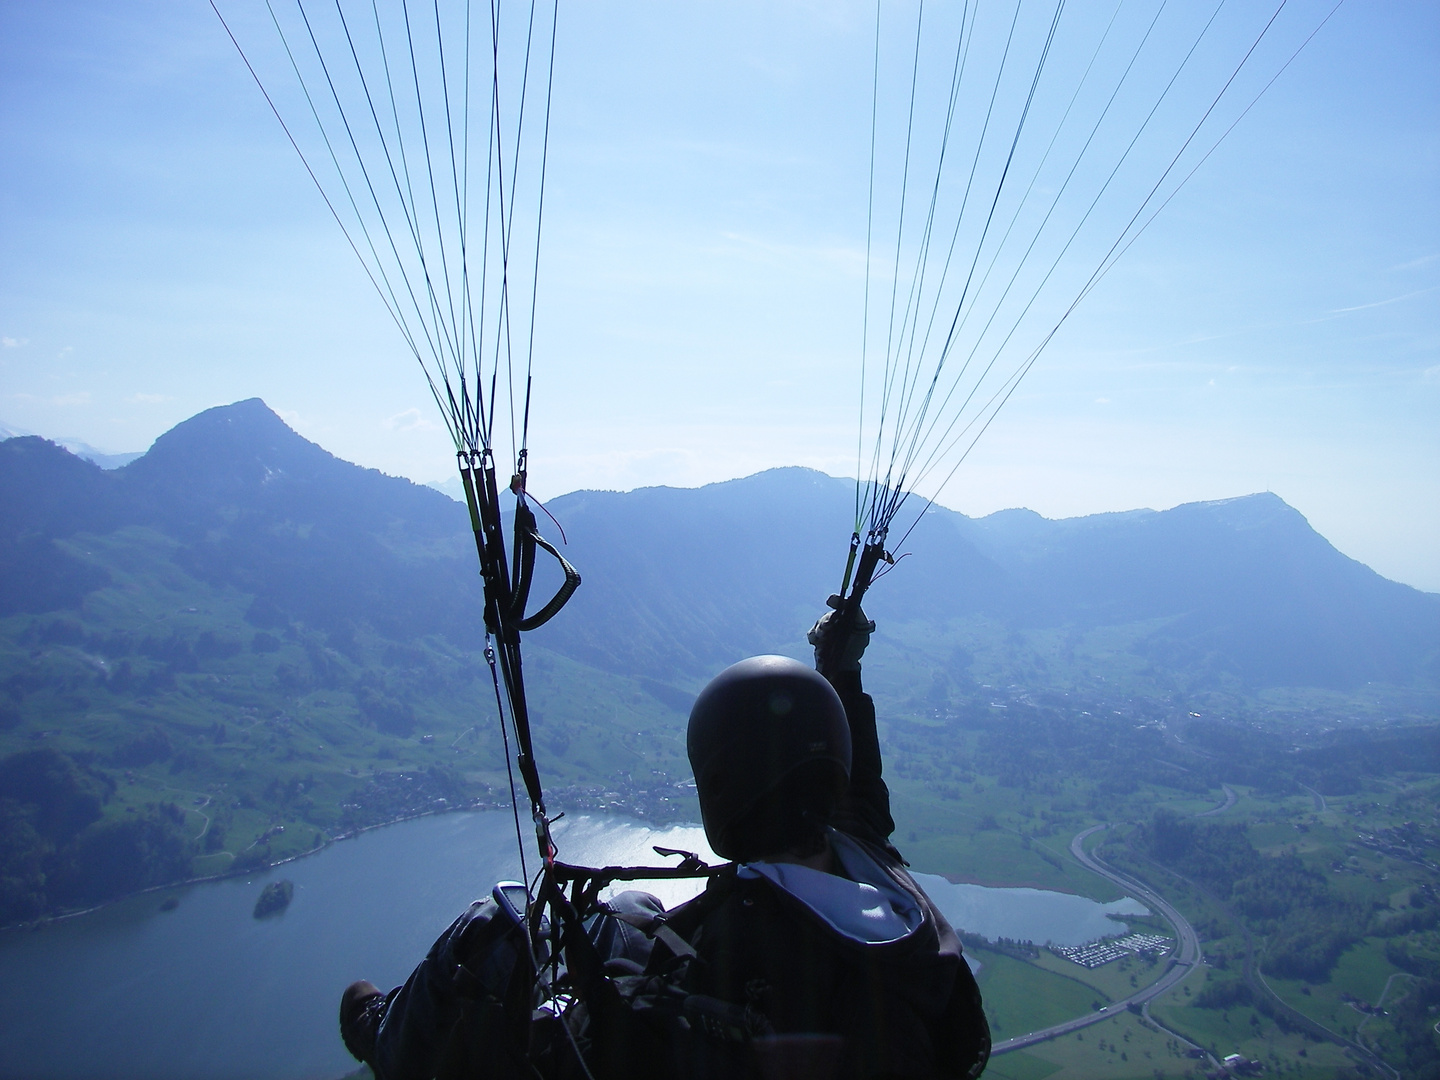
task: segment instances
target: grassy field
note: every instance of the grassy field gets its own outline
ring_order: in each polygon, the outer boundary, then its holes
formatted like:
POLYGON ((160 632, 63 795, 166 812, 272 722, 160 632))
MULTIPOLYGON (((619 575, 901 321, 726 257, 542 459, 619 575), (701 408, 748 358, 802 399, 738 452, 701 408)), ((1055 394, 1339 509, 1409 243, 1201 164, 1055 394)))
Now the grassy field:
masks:
POLYGON ((1266 982, 1287 1004, 1331 1029, 1353 1038, 1363 1022, 1365 1033, 1371 1037, 1381 1036, 1389 1027, 1382 1016, 1368 1017, 1351 1004, 1351 999, 1359 1004, 1376 1005, 1394 976, 1408 977, 1385 958, 1383 940, 1367 937, 1344 953, 1329 980, 1316 984, 1267 976, 1266 982))
POLYGON ((1107 1000, 1122 999, 1155 981, 1166 970, 1160 962, 1147 963, 1136 955, 1089 970, 1044 950, 1034 964, 1043 969, 1074 979, 1094 988, 1105 995, 1107 1000))
POLYGON ((937 799, 903 779, 892 779, 892 812, 897 824, 896 841, 916 869, 968 882, 995 887, 1033 887, 1083 895, 1107 903, 1124 895, 1112 882, 1083 868, 1069 856, 1069 838, 1091 821, 1080 815, 1079 826, 1062 834, 1039 837, 1003 823, 1005 815, 995 810, 1028 805, 1019 794, 982 779, 956 793, 954 798, 937 799))
POLYGON ((1156 1078, 1200 1077, 1200 1063, 1185 1056, 1183 1047, 1169 1036, 1146 1026, 1139 1017, 1126 1013, 1088 1027, 1079 1032, 993 1059, 984 1076, 1008 1080, 1026 1080, 1031 1077, 1058 1080, 1126 1080, 1131 1077, 1156 1078))
POLYGON ((1234 1052, 1264 1062, 1270 1071, 1291 1075, 1331 1077, 1337 1069, 1353 1065, 1342 1049, 1334 1043, 1313 1041, 1298 1033, 1281 1031, 1274 1023, 1253 1008, 1243 1007, 1221 1010, 1198 1008, 1193 1003, 1193 993, 1189 998, 1176 989, 1151 1004, 1150 1013, 1159 1023, 1209 1050, 1218 1060, 1234 1052))
POLYGON ((1004 1080, 1042 1080, 1061 1070, 1063 1066, 1045 1060, 1022 1050, 994 1058, 987 1068, 986 1075, 1004 1080))
MULTIPOLYGON (((1333 1032, 1362 1041, 1398 1067, 1405 1065, 1400 1039, 1389 1017, 1364 1011, 1381 1000, 1389 1012, 1418 984, 1415 977, 1398 969, 1385 954, 1396 942, 1424 957, 1434 932, 1427 929, 1438 875, 1422 859, 1434 860, 1435 845, 1421 823, 1434 820, 1435 778, 1423 775, 1361 784, 1358 791, 1328 797, 1321 813, 1313 797, 1249 790, 1220 820, 1237 815, 1252 846, 1266 858, 1295 857, 1310 874, 1317 875, 1339 904, 1336 914, 1370 933, 1347 947, 1321 978, 1281 978, 1271 972, 1271 932, 1285 930, 1285 921, 1252 921, 1252 940, 1267 983, 1285 1003, 1333 1032)), ((1192 978, 1152 1006, 1152 1015, 1221 1055, 1237 1052, 1266 1062, 1267 1070, 1328 1077, 1335 1069, 1354 1065, 1339 1046, 1290 1031, 1248 1000, 1223 1008, 1200 1008, 1196 1000, 1206 983, 1240 984, 1248 948, 1238 916, 1175 876, 1124 856, 1125 835, 1111 830, 1106 854, 1146 877, 1188 916, 1201 934, 1208 965, 1202 982, 1192 978)))
POLYGON ((989 950, 977 949, 973 955, 985 965, 978 978, 995 1042, 1043 1028, 1091 1011, 1097 1001, 1103 1005, 1110 1000, 1093 988, 1077 980, 989 950))

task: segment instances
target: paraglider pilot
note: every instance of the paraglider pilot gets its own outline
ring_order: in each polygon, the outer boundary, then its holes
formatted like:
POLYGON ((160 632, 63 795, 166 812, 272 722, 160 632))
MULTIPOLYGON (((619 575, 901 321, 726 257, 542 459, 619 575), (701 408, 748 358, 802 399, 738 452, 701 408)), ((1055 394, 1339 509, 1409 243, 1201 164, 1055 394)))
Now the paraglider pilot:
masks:
POLYGON ((871 701, 861 687, 860 660, 875 625, 859 615, 849 634, 841 632, 838 597, 812 631, 818 671, 779 655, 752 657, 721 672, 698 696, 689 719, 687 744, 708 842, 731 863, 695 899, 668 912, 649 893, 624 892, 587 916, 579 932, 558 936, 570 987, 542 987, 533 974, 547 965, 529 950, 522 888, 514 905, 503 889, 475 904, 443 934, 406 983, 385 994, 367 981, 351 985, 341 1001, 340 1027, 347 1048, 382 1080, 468 1077, 735 1079, 977 1078, 989 1059, 990 1039, 979 992, 955 933, 911 876, 889 838, 893 828, 871 701))

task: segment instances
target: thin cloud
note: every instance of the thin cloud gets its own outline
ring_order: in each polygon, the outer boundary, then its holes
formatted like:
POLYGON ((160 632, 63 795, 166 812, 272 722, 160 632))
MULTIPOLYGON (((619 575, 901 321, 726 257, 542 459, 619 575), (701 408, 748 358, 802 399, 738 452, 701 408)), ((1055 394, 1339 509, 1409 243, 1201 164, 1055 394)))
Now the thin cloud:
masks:
POLYGON ((0 347, 9 349, 22 347, 28 343, 29 339, 17 338, 7 336, 5 337, 0 337, 0 347))
POLYGON ((1404 271, 1423 268, 1433 264, 1437 261, 1440 261, 1440 254, 1433 254, 1418 258, 1402 264, 1390 268, 1390 272, 1404 271))
POLYGON ((1349 307, 1333 309, 1331 314, 1341 314, 1389 305, 1434 292, 1440 288, 1440 286, 1434 286, 1429 288, 1412 292, 1380 301, 1349 307))
POLYGON ((171 401, 175 399, 167 395, 147 393, 136 393, 124 398, 126 402, 132 404, 157 404, 171 401))
POLYGON ((1255 324, 1209 335, 1196 335, 1166 343, 1123 351, 1120 355, 1139 356, 1169 349, 1207 343, 1293 327, 1317 325, 1340 318, 1346 314, 1397 303, 1440 290, 1440 285, 1367 304, 1332 309, 1325 314, 1315 318, 1255 324))
POLYGON ((383 424, 387 429, 399 432, 406 432, 418 430, 432 430, 438 426, 427 416, 423 414, 420 409, 411 407, 386 419, 383 424))
POLYGON ((53 404, 59 406, 72 406, 90 404, 92 395, 88 392, 79 392, 77 393, 58 396, 52 399, 53 404))

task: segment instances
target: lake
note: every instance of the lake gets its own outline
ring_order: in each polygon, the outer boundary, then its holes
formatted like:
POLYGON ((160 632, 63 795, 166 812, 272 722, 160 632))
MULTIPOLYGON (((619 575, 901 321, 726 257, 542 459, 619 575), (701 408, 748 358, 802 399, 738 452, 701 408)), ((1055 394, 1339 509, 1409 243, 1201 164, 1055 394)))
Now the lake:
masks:
MULTIPOLYGON (((337 1036, 336 1016, 340 991, 353 980, 365 977, 385 988, 401 983, 441 930, 497 880, 521 876, 511 814, 495 811, 425 817, 371 831, 290 864, 256 874, 140 896, 38 930, 0 934, 0 1077, 222 1080, 263 1077, 279 1080, 333 1080, 356 1069, 337 1036), (294 899, 284 914, 262 921, 251 916, 263 885, 283 878, 294 882, 294 899), (179 900, 173 911, 160 910, 167 897, 179 900)), ((1106 905, 1071 895, 1032 889, 992 889, 916 875, 953 925, 984 935, 1072 945, 1124 930, 1109 914, 1142 914, 1144 906, 1129 899, 1106 905)), ((626 819, 586 816, 559 822, 554 831, 564 860, 594 864, 657 864, 651 845, 687 849, 715 861, 698 826, 657 829, 626 819)), ((690 882, 664 882, 651 887, 670 907, 698 891, 690 882)))

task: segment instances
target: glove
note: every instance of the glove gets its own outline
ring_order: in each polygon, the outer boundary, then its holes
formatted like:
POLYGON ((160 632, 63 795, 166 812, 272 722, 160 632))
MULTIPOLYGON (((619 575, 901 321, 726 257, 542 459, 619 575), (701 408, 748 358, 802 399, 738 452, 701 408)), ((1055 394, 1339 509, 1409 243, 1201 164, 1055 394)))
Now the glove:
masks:
POLYGON ((842 641, 835 640, 843 633, 840 627, 842 597, 832 594, 826 601, 831 609, 819 618, 807 636, 808 642, 815 647, 816 669, 824 676, 848 671, 859 672, 860 662, 876 624, 867 618, 861 610, 857 610, 854 622, 842 641))

